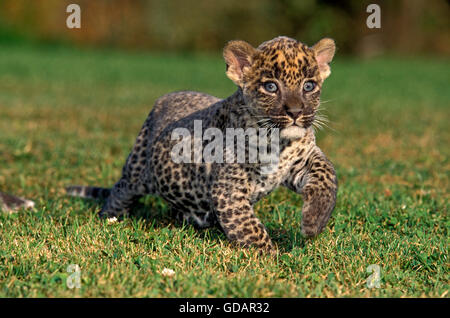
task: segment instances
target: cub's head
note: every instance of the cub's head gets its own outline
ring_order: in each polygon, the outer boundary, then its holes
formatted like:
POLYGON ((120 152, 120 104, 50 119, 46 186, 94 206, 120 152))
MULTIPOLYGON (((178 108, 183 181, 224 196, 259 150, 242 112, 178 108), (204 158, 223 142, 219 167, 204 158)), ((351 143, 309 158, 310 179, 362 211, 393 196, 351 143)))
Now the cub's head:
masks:
POLYGON ((306 130, 313 122, 320 103, 320 94, 323 81, 331 74, 329 65, 335 53, 335 44, 333 40, 328 38, 323 39, 313 46, 309 47, 293 39, 285 37, 279 37, 263 43, 256 49, 246 42, 242 41, 230 41, 224 49, 224 56, 227 66, 227 76, 242 89, 245 101, 250 112, 255 116, 262 127, 280 127, 281 137, 292 139, 301 138, 306 130))

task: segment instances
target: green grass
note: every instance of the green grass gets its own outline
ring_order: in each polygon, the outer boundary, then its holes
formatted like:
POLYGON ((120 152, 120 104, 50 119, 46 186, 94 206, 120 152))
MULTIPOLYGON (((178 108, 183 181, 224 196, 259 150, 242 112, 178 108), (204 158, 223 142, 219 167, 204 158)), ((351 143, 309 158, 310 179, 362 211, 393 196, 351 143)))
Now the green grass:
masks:
POLYGON ((21 211, 15 214, 0 214, 0 296, 5 297, 382 297, 449 297, 449 227, 448 210, 450 92, 448 85, 449 60, 423 58, 409 59, 388 57, 367 61, 337 59, 332 65, 332 74, 326 83, 323 95, 325 111, 331 121, 330 128, 318 133, 318 144, 336 166, 340 185, 337 206, 325 231, 313 241, 300 237, 301 197, 285 189, 279 189, 259 203, 255 209, 282 252, 278 257, 261 256, 253 250, 235 248, 218 229, 199 230, 175 224, 166 216, 167 206, 158 198, 146 198, 137 214, 120 223, 110 224, 97 218, 100 203, 65 197, 63 187, 70 184, 112 185, 120 176, 122 165, 155 99, 162 94, 183 89, 203 91, 221 97, 229 96, 235 89, 224 73, 225 68, 220 56, 203 56, 85 51, 9 46, 0 46, 0 190, 35 199, 37 211, 21 211), (78 264, 81 269, 81 288, 69 289, 66 285, 69 264, 78 264), (380 288, 369 289, 366 284, 370 264, 379 264, 381 271, 380 288), (162 275, 164 267, 175 271, 173 278, 162 275))

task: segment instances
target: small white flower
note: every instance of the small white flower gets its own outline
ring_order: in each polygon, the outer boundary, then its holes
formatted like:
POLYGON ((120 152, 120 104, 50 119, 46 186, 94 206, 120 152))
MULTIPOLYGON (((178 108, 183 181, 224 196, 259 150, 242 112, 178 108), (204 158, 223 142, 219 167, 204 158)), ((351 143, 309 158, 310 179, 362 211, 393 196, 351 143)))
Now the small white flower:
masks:
POLYGON ((402 210, 406 209, 406 205, 404 203, 401 207, 402 210))
POLYGON ((162 272, 160 273, 164 276, 167 277, 171 277, 175 275, 175 271, 171 269, 168 268, 164 268, 162 272))
POLYGON ((115 217, 110 217, 112 218, 108 218, 107 221, 108 224, 112 224, 117 222, 119 220, 115 217))

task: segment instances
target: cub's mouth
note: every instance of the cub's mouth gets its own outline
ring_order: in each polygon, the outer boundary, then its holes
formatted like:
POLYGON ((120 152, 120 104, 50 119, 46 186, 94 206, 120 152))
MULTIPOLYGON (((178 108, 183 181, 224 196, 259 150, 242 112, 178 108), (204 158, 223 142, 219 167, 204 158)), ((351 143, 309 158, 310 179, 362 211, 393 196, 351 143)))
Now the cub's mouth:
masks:
POLYGON ((292 126, 296 126, 298 127, 307 129, 308 128, 314 123, 315 119, 315 113, 311 113, 313 114, 307 114, 297 115, 297 116, 293 118, 292 116, 271 116, 271 121, 273 122, 281 129, 287 128, 292 126))
POLYGON ((295 119, 290 116, 270 116, 268 120, 270 124, 266 124, 269 126, 278 128, 280 132, 280 138, 289 139, 298 139, 303 138, 307 130, 313 123, 315 119, 315 114, 303 114, 295 117, 295 119))
POLYGON ((303 138, 305 134, 307 129, 313 124, 315 118, 314 114, 310 114, 312 115, 301 116, 295 119, 289 118, 290 120, 283 125, 281 125, 280 134, 280 138, 291 139, 298 139, 303 138))
POLYGON ((285 139, 298 139, 303 138, 306 132, 306 128, 300 126, 296 124, 292 124, 287 127, 281 129, 280 132, 280 138, 285 139))

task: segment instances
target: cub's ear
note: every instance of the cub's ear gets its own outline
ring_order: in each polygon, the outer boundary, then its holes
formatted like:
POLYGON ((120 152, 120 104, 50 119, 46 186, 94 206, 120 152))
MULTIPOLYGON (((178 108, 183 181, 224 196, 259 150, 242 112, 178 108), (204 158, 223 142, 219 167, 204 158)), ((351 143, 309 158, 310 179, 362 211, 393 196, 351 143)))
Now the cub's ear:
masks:
POLYGON ((319 71, 323 81, 325 79, 330 75, 331 71, 329 65, 335 53, 335 43, 333 39, 329 38, 324 38, 314 45, 312 48, 314 52, 315 56, 317 62, 319 67, 319 71))
POLYGON ((256 51, 250 44, 244 41, 229 41, 223 51, 223 55, 227 66, 226 75, 237 85, 242 87, 243 83, 242 81, 244 69, 251 66, 253 57, 256 51))

